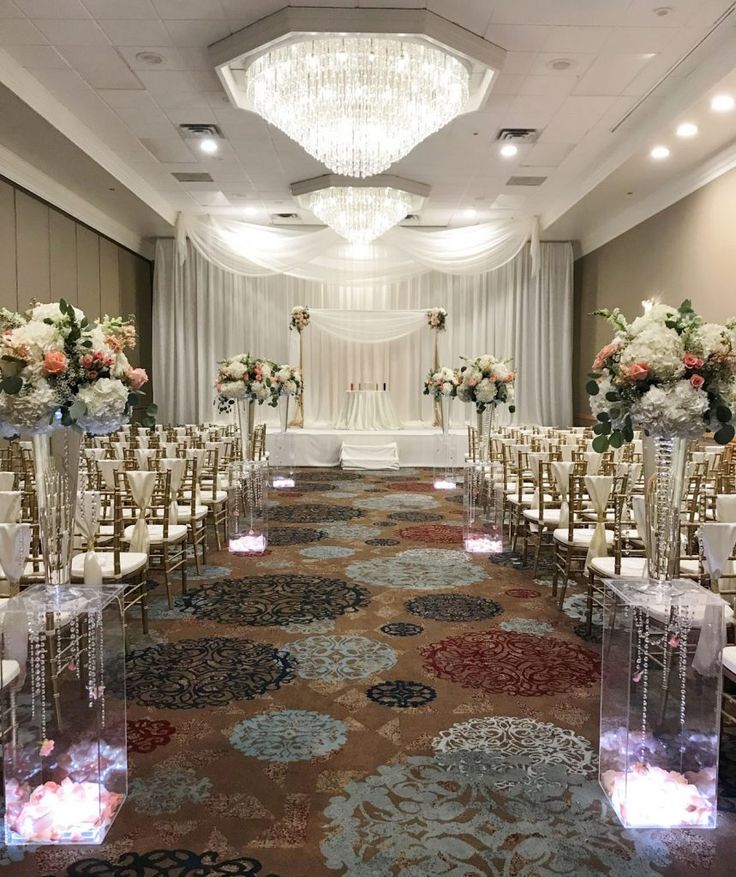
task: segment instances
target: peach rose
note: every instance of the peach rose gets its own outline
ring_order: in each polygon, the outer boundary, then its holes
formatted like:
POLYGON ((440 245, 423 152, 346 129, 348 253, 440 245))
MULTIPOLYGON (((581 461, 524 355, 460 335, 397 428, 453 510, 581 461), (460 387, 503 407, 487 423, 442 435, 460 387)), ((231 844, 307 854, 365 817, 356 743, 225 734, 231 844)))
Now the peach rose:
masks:
POLYGON ((61 374, 67 370, 67 359, 64 353, 55 351, 45 353, 43 363, 45 371, 50 375, 56 375, 61 374))
POLYGON ((128 371, 127 376, 133 390, 136 391, 140 389, 144 384, 148 382, 148 376, 144 368, 133 368, 128 371))
POLYGON ((636 381, 646 379, 649 375, 650 371, 648 366, 645 363, 640 362, 630 365, 625 371, 625 375, 629 380, 636 381))
POLYGON ((701 375, 695 374, 690 377, 690 382, 693 387, 697 390, 701 389, 706 381, 701 375))
POLYGON ((621 341, 617 339, 604 346, 598 353, 595 358, 592 367, 594 371, 598 371, 603 368, 606 359, 607 359, 619 350, 621 346, 621 341))
POLYGON ((690 369, 698 369, 702 367, 704 363, 703 359, 700 358, 690 353, 686 353, 683 358, 683 361, 686 367, 690 369))

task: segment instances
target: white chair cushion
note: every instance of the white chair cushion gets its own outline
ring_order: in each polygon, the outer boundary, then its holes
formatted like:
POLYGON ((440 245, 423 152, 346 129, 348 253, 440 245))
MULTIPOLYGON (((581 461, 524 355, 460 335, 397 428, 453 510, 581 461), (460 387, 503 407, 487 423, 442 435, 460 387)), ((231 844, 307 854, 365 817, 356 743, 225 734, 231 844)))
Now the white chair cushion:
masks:
POLYGON ((646 567, 646 557, 621 557, 621 571, 618 577, 614 571, 615 567, 615 559, 612 557, 599 557, 593 559, 589 567, 595 574, 605 578, 641 578, 645 575, 646 567))
MULTIPOLYGON (((560 517, 560 509, 545 509, 543 519, 543 523, 553 529, 559 527, 560 517)), ((534 523, 540 523, 540 509, 528 509, 523 512, 524 517, 528 520, 534 523)))
MULTIPOLYGON (((103 579, 112 579, 118 577, 122 578, 139 571, 148 564, 148 554, 140 552, 120 552, 120 573, 117 577, 114 572, 114 552, 95 552, 102 571, 103 579)), ((85 554, 83 553, 75 556, 72 561, 72 574, 73 578, 83 579, 85 554)))
POLYGON ((0 675, 0 683, 3 689, 4 688, 11 684, 20 674, 20 667, 17 661, 8 659, 8 660, 3 659, 1 662, 0 675))
POLYGON ((228 499, 228 493, 224 490, 218 490, 213 498, 211 491, 203 492, 200 498, 202 503, 207 506, 224 502, 228 499))
POLYGON ((722 662, 725 669, 736 676, 736 645, 726 645, 723 650, 722 662))
MULTIPOLYGON (((177 511, 178 521, 181 522, 189 521, 192 517, 190 505, 177 505, 177 511)), ((197 505, 195 509, 194 520, 200 520, 205 518, 208 512, 208 508, 204 505, 197 505)))
MULTIPOLYGON (((180 524, 175 525, 169 524, 167 543, 175 543, 181 541, 187 537, 187 526, 180 524)), ((159 545, 164 543, 163 525, 153 524, 147 524, 151 545, 159 545)), ((132 538, 134 526, 129 526, 124 530, 123 539, 129 542, 132 538)))
MULTIPOLYGON (((579 528, 573 530, 573 539, 571 543, 569 541, 567 528, 555 529, 553 535, 555 541, 564 544, 570 544, 576 547, 588 547, 593 537, 594 529, 579 528)), ((613 531, 606 531, 606 542, 609 546, 613 544, 613 531)))

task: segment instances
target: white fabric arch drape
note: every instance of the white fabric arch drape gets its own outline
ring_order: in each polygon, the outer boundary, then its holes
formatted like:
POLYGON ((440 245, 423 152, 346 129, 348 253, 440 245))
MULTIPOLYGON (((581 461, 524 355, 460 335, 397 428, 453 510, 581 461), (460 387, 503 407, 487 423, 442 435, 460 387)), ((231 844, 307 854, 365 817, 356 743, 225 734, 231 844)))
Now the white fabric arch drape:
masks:
MULTIPOLYGON (((512 359, 519 376, 517 384, 517 421, 564 425, 572 423, 571 382, 572 352, 572 247, 566 243, 541 243, 538 274, 533 278, 528 247, 497 271, 463 277, 431 272, 400 282, 359 287, 321 284, 283 275, 249 278, 226 272, 207 261, 191 247, 185 264, 178 264, 173 240, 160 240, 157 245, 154 287, 154 395, 163 423, 209 421, 216 418, 213 402, 216 361, 245 350, 281 362, 296 362, 292 347, 298 333, 288 331, 291 307, 306 304, 312 309, 421 312, 438 305, 448 309, 447 331, 439 334, 441 363, 460 366, 460 356, 488 353, 512 359)), ((348 383, 364 381, 388 382, 396 411, 406 424, 432 426, 432 400, 421 394, 422 382, 432 362, 433 333, 427 328, 386 343, 358 344, 308 327, 304 335, 304 367, 309 379, 306 397, 305 426, 330 427, 336 422, 348 383)), ((474 416, 469 407, 456 402, 453 422, 458 425, 474 416)), ((261 405, 257 415, 278 423, 277 412, 261 405)))
POLYGON ((310 312, 310 328, 319 329, 332 335, 354 343, 385 343, 398 340, 422 328, 428 329, 426 310, 369 311, 356 309, 320 309, 312 308, 310 312))
POLYGON ((399 281, 428 271, 435 271, 460 275, 472 275, 497 269, 512 260, 528 240, 532 241, 532 274, 536 273, 538 246, 538 223, 536 217, 506 218, 455 229, 421 230, 396 226, 367 247, 355 248, 330 228, 300 230, 259 225, 221 217, 180 214, 177 221, 177 246, 180 264, 187 259, 187 239, 206 260, 222 269, 247 277, 282 274, 318 282, 352 284, 399 281))

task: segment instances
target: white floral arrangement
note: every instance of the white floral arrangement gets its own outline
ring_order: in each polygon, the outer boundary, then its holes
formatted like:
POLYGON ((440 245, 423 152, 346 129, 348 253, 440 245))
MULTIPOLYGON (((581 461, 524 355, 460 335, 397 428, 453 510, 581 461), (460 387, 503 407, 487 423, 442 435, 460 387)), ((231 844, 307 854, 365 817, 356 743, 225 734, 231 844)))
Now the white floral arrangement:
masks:
POLYGON ((586 388, 590 398, 591 409, 596 418, 594 449, 600 452, 632 440, 635 428, 640 428, 650 435, 696 439, 712 429, 716 442, 726 444, 734 438, 734 412, 736 408, 736 319, 724 325, 705 322, 693 309, 690 301, 686 300, 676 309, 664 304, 645 302, 645 313, 629 323, 619 309, 595 311, 596 315, 604 316, 617 332, 613 340, 601 349, 595 358, 586 388))
POLYGON ((456 396, 462 401, 475 403, 477 411, 481 412, 489 405, 495 405, 507 402, 509 411, 513 413, 515 409, 514 402, 515 398, 514 389, 515 373, 509 368, 509 361, 499 359, 488 354, 472 358, 462 357, 465 363, 460 369, 460 382, 456 396))
POLYGON ((278 366, 272 377, 277 395, 285 395, 297 397, 302 395, 303 389, 303 381, 301 371, 296 367, 287 364, 278 366))
POLYGON ((423 394, 428 395, 436 399, 443 397, 447 397, 454 398, 457 394, 458 387, 461 377, 458 371, 447 366, 443 366, 436 370, 431 370, 425 380, 424 385, 423 394))
POLYGON ((219 411, 223 413, 230 409, 238 400, 254 400, 261 404, 265 402, 273 407, 277 407, 280 390, 274 376, 280 367, 275 363, 265 359, 252 357, 249 353, 242 353, 219 362, 215 388, 217 395, 215 401, 219 411))
POLYGON ((308 307, 304 305, 299 305, 292 308, 290 320, 290 330, 296 330, 299 334, 309 325, 310 319, 310 312, 308 307))
MULTIPOLYGON (((62 300, 53 303, 35 304, 24 314, 2 309, 0 315, 0 433, 4 438, 47 433, 59 427, 73 427, 91 434, 106 434, 118 430, 129 418, 133 408, 143 397, 141 390, 149 379, 143 368, 132 368, 124 351, 135 346, 136 334, 133 320, 106 316, 98 322, 88 320, 80 309, 62 300)), ((143 425, 153 426, 157 406, 150 405, 142 417, 143 425)))
POLYGON ((430 328, 440 331, 444 331, 446 327, 447 312, 444 308, 436 307, 432 307, 427 313, 428 324, 430 328))

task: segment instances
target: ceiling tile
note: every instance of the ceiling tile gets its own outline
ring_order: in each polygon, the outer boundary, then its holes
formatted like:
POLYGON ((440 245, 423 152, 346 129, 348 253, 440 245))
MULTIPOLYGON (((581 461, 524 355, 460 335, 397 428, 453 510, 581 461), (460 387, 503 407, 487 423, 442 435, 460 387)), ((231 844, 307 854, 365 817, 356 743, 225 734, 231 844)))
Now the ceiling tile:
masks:
POLYGON ((68 46, 61 50, 62 54, 93 88, 116 89, 128 89, 143 88, 142 84, 131 71, 113 47, 93 46, 68 46))
POLYGON ((613 28, 602 27, 555 26, 546 29, 546 37, 542 48, 543 52, 558 53, 596 53, 601 50, 613 32, 613 28))
POLYGON ((60 46, 84 46, 109 45, 109 40, 97 23, 91 20, 73 20, 47 19, 39 19, 34 22, 51 43, 60 46))
POLYGON ((515 75, 525 75, 530 73, 534 64, 536 58, 536 54, 532 52, 508 52, 502 69, 504 74, 515 75))
POLYGON ((79 0, 14 0, 15 3, 28 18, 85 19, 90 17, 89 13, 79 0))
POLYGON ((7 19, 3 19, 3 23, 0 29, 0 46, 48 44, 47 38, 37 29, 33 23, 26 19, 20 19, 11 18, 7 19))
POLYGON ((256 21, 281 9, 284 5, 284 0, 247 0, 247 4, 240 0, 220 0, 220 4, 223 10, 225 17, 233 20, 240 19, 251 18, 252 21, 256 21))
POLYGON ((13 1, 14 0, 0 0, 0 19, 22 17, 23 15, 13 1))
POLYGON ((183 71, 168 71, 150 70, 144 71, 138 71, 138 76, 145 86, 154 96, 158 94, 187 93, 193 91, 193 84, 189 75, 183 71))
POLYGON ((521 162, 521 166, 556 167, 563 161, 573 148, 572 144, 566 143, 554 143, 540 142, 533 145, 521 162))
POLYGON ((556 0, 495 0, 491 19, 493 24, 579 25, 594 26, 616 25, 621 19, 632 0, 556 0))
POLYGON ((101 20, 100 25, 113 43, 119 46, 162 45, 170 45, 172 41, 167 30, 161 21, 141 20, 128 20, 119 19, 115 20, 101 20))
POLYGON ((506 96, 519 94, 526 78, 524 75, 510 75, 502 72, 497 78, 493 86, 493 94, 506 96))
POLYGON ((193 20, 200 19, 204 20, 221 19, 225 17, 219 0, 152 0, 154 6, 162 19, 180 19, 193 20))
POLYGON ((586 72, 596 58, 595 53, 583 53, 569 52, 563 53, 545 52, 536 54, 534 63, 530 71, 533 75, 558 76, 574 75, 580 77, 586 72), (553 62, 562 58, 572 62, 572 66, 566 70, 556 70, 548 66, 553 62))
POLYGON ((547 124, 540 136, 540 142, 569 143, 578 143, 589 129, 595 125, 616 101, 615 97, 603 96, 577 96, 573 95, 566 98, 555 114, 554 119, 547 124))
POLYGON ((614 30, 605 46, 605 53, 660 53, 672 42, 677 32, 670 28, 638 27, 619 27, 614 30))
POLYGON ((519 92, 522 95, 566 95, 572 92, 578 82, 578 77, 573 75, 531 75, 524 78, 524 82, 519 92))
POLYGON ((211 106, 206 95, 198 94, 190 89, 189 91, 172 93, 161 92, 153 95, 156 103, 166 111, 172 110, 187 109, 191 110, 193 113, 198 110, 210 110, 211 106))
POLYGON ((126 19, 158 19, 158 14, 155 10, 150 0, 102 0, 83 0, 84 4, 92 15, 99 20, 106 19, 120 19, 122 11, 126 19))
POLYGON ((178 53, 186 67, 186 69, 200 71, 212 71, 212 63, 209 58, 207 50, 202 47, 182 47, 178 49, 178 53))
POLYGON ((550 28, 539 26, 517 25, 499 25, 492 21, 484 37, 509 51, 541 51, 549 34, 550 28))
MULTIPOLYGON (((419 2, 405 5, 422 6, 428 6, 430 10, 443 17, 448 19, 477 34, 484 35, 490 20, 492 8, 492 4, 483 0, 475 0, 471 2, 458 3, 457 0, 429 0, 429 3, 419 2)), ((370 5, 385 6, 385 2, 374 1, 370 5)), ((368 5, 361 0, 360 6, 368 5)))
POLYGON ((24 67, 31 70, 36 69, 64 69, 69 66, 65 59, 52 47, 46 45, 18 45, 5 47, 5 51, 24 67))
POLYGON ((532 96, 520 95, 514 98, 508 110, 504 116, 504 125, 511 127, 523 127, 542 128, 547 125, 554 115, 556 110, 564 101, 566 97, 553 95, 545 96, 532 96))
POLYGON ((605 54, 597 57, 579 83, 574 93, 578 95, 616 95, 621 93, 634 78, 655 56, 646 54, 605 54))
POLYGON ((189 73, 190 78, 194 83, 197 91, 204 92, 215 92, 222 89, 219 79, 215 73, 211 70, 204 71, 200 70, 194 70, 189 73))
POLYGON ((165 20, 165 25, 174 45, 186 47, 207 46, 229 35, 235 27, 222 20, 210 21, 184 20, 165 20))
POLYGON ((184 141, 175 136, 168 138, 140 138, 142 143, 154 156, 158 161, 162 162, 173 163, 183 161, 189 161, 191 158, 191 153, 184 141))

